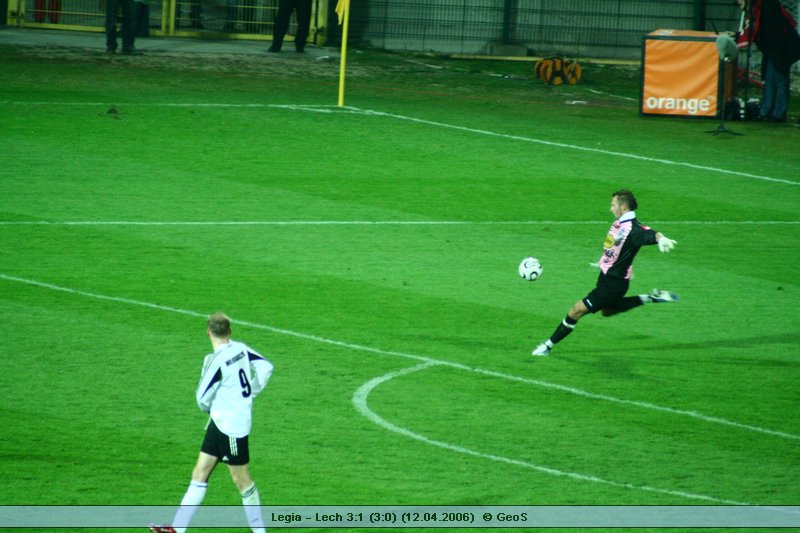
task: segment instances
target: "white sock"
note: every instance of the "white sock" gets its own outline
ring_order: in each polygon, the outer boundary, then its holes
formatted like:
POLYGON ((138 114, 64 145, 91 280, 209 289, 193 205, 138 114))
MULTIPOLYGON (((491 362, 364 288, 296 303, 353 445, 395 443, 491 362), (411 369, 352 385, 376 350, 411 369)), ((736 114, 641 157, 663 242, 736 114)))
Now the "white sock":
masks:
POLYGON ((260 506, 260 498, 258 490, 254 482, 241 493, 244 510, 251 528, 254 533, 264 533, 266 532, 260 506))
POLYGON ((177 533, 185 533, 194 514, 197 508, 202 502, 206 493, 208 484, 192 480, 181 502, 181 506, 176 513, 172 524, 177 533))
POLYGON ((638 295, 643 304, 647 304, 652 302, 652 300, 649 294, 638 295))

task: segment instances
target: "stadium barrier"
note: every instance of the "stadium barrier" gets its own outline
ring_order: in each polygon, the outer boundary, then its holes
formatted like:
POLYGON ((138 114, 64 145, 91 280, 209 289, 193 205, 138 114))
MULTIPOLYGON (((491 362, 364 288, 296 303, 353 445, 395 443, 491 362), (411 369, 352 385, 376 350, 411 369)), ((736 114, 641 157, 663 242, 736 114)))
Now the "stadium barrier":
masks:
MULTIPOLYGON (((136 0, 137 24, 137 36, 168 36, 263 40, 271 40, 277 9, 277 0, 136 0)), ((105 32, 105 0, 8 0, 7 23, 18 27, 52 29, 72 31, 105 32)), ((313 0, 309 41, 318 44, 324 44, 329 12, 327 0, 313 0)), ((294 15, 285 41, 292 41, 296 28, 296 23, 294 15)))

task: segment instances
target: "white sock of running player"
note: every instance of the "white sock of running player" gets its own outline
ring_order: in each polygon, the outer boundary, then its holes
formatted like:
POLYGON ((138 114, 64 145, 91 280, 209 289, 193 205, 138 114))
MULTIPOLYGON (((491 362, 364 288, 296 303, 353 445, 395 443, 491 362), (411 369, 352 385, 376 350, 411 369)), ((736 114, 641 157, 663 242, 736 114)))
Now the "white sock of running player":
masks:
POLYGON ((241 493, 242 501, 247 519, 250 526, 254 533, 263 533, 267 530, 264 527, 264 523, 260 506, 260 498, 258 490, 254 482, 241 493))
POLYGON ((652 297, 648 294, 643 294, 638 296, 642 303, 643 304, 647 304, 652 302, 652 297))
POLYGON ((208 484, 192 480, 181 502, 181 505, 174 518, 172 526, 176 531, 176 533, 185 533, 194 514, 198 507, 202 502, 206 493, 208 484))

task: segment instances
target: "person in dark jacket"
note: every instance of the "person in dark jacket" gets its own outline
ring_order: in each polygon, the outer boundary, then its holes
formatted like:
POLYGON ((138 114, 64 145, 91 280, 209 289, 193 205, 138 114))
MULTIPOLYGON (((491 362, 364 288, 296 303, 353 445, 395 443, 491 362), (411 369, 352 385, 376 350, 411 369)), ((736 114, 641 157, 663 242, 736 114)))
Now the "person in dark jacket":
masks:
POLYGON ((797 24, 779 0, 737 0, 740 7, 746 13, 747 25, 743 34, 739 36, 740 45, 754 43, 763 54, 762 75, 764 82, 764 94, 760 108, 759 119, 776 122, 786 122, 790 90, 790 73, 792 65, 800 59, 800 38, 796 29, 797 24))
POLYGON ((136 27, 135 16, 135 0, 106 0, 106 9, 105 25, 106 33, 106 51, 112 54, 116 52, 118 44, 117 37, 119 33, 117 29, 117 20, 120 13, 122 17, 121 29, 122 53, 129 55, 138 55, 142 53, 135 48, 136 27))
POLYGON ((312 0, 278 0, 278 9, 273 30, 273 40, 268 52, 281 52, 283 41, 289 27, 290 18, 293 11, 295 12, 297 21, 297 29, 294 40, 295 51, 299 53, 303 53, 305 48, 310 28, 312 5, 312 0))

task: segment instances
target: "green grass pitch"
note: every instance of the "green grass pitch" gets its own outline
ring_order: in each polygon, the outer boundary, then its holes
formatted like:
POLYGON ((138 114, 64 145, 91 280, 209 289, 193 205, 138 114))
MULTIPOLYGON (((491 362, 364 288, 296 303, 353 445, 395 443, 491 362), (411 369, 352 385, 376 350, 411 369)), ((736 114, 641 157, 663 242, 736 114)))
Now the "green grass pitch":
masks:
MULTIPOLYGON (((588 65, 581 85, 548 89, 532 78, 531 65, 460 62, 352 52, 346 109, 336 109, 336 63, 296 57, 222 57, 164 53, 122 60, 87 51, 2 47, 0 175, 0 336, 3 354, 0 456, 1 505, 177 505, 187 485, 206 422, 193 397, 203 356, 210 351, 203 317, 221 308, 234 319, 234 335, 264 353, 277 366, 271 384, 255 404, 251 471, 266 505, 599 505, 800 504, 800 310, 800 252, 800 130, 789 125, 730 123, 743 137, 708 136, 716 121, 638 116, 638 72, 588 65), (624 186, 638 194, 639 218, 679 242, 671 255, 644 248, 638 259, 631 294, 663 287, 681 295, 679 304, 644 307, 614 318, 586 317, 548 359, 528 356, 596 280, 588 264, 597 259, 608 226, 610 193, 624 186), (541 280, 526 284, 515 273, 520 258, 538 256, 545 267, 541 280)), ((239 505, 239 496, 223 469, 213 475, 205 504, 239 505)))

